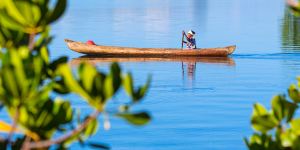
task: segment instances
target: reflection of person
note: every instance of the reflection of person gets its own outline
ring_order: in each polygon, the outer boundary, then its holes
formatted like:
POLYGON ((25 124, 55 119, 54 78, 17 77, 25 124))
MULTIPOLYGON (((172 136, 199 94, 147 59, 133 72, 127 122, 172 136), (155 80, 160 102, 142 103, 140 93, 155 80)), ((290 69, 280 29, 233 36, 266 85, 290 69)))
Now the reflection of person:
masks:
POLYGON ((190 30, 186 35, 185 31, 183 31, 183 36, 185 36, 187 41, 182 40, 184 41, 181 42, 185 43, 188 49, 196 49, 197 48, 196 45, 196 41, 194 37, 194 36, 196 33, 194 31, 190 30))
POLYGON ((189 80, 194 80, 195 76, 196 68, 196 62, 182 62, 182 75, 184 80, 185 69, 187 72, 186 73, 189 80), (185 68, 184 66, 186 66, 186 69, 185 68))
POLYGON ((196 67, 196 63, 192 62, 189 62, 187 63, 188 67, 187 65, 188 76, 190 79, 194 79, 195 71, 196 67))

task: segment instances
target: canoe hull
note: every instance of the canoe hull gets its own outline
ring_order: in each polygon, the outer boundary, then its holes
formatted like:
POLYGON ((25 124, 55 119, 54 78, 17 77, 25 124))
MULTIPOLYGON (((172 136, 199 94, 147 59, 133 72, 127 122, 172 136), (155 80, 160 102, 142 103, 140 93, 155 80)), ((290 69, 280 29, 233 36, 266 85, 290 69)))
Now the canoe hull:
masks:
POLYGON ((226 57, 234 52, 236 46, 231 46, 216 48, 206 48, 189 50, 172 48, 138 48, 126 47, 108 46, 94 45, 90 45, 80 42, 76 42, 71 40, 65 39, 65 41, 67 44, 68 48, 76 52, 89 55, 113 56, 122 56, 131 57, 129 56, 138 57, 142 56, 153 57, 226 57))

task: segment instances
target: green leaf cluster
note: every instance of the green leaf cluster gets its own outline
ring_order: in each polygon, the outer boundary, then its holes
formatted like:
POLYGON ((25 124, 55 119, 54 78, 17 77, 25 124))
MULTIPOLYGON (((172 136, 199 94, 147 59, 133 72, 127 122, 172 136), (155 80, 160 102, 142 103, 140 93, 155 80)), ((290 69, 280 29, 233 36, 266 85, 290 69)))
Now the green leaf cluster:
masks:
MULTIPOLYGON (((292 84, 288 90, 288 97, 281 95, 274 96, 271 102, 271 110, 267 110, 264 106, 258 103, 254 105, 253 113, 251 119, 251 123, 252 127, 256 132, 248 139, 244 139, 249 149, 254 150, 260 149, 263 150, 272 150, 291 149, 295 149, 295 150, 300 148, 300 119, 295 117, 296 111, 298 110, 300 101, 299 85, 292 84)), ((298 78, 298 84, 300 81, 298 78)))
POLYGON ((3 27, 19 31, 30 34, 36 34, 44 31, 49 24, 54 22, 62 16, 66 8, 67 2, 66 0, 58 0, 53 8, 49 8, 51 0, 2 0, 0 10, 0 22, 3 27))
POLYGON ((47 149, 57 145, 61 149, 65 149, 71 144, 76 141, 94 147, 107 147, 97 143, 88 144, 86 141, 89 137, 97 133, 100 122, 98 119, 99 114, 111 115, 125 120, 129 123, 135 125, 143 125, 148 124, 151 118, 148 112, 144 111, 133 112, 130 108, 142 101, 148 90, 150 85, 150 77, 144 85, 137 87, 134 84, 132 75, 130 73, 124 74, 117 63, 111 64, 109 73, 100 72, 94 65, 86 63, 82 63, 77 67, 71 67, 68 63, 68 57, 61 57, 52 61, 49 58, 49 51, 48 46, 53 37, 50 34, 50 24, 56 21, 62 16, 66 8, 67 0, 1 0, 0 5, 0 107, 5 109, 11 118, 13 124, 12 126, 16 125, 16 130, 22 134, 17 137, 5 140, 0 136, 0 149, 20 149, 25 144, 34 144, 40 142, 55 140, 59 134, 67 136, 63 141, 44 147, 38 147, 35 149, 47 149), (76 114, 69 100, 61 98, 68 94, 75 94, 79 100, 83 100, 95 111, 97 115, 81 115, 77 112, 77 121, 74 119, 76 114), (126 101, 118 106, 121 109, 107 110, 108 102, 123 88, 129 96, 130 102, 126 101), (53 4, 50 8, 50 3, 53 4))

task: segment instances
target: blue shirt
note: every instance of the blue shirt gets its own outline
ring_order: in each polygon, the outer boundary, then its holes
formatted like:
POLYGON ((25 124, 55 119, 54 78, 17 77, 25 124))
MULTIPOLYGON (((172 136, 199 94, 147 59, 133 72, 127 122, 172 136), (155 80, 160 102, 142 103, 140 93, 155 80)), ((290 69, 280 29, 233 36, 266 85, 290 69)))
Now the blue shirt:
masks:
POLYGON ((191 39, 187 38, 187 42, 186 45, 187 43, 187 48, 190 49, 196 49, 196 42, 195 38, 189 38, 191 39))

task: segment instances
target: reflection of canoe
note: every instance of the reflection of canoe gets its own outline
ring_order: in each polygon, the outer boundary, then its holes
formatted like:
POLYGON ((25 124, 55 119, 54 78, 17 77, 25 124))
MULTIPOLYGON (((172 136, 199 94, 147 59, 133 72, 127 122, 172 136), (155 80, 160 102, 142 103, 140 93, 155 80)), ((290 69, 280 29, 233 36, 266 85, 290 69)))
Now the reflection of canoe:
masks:
POLYGON ((105 56, 103 55, 116 56, 133 56, 138 57, 136 56, 167 57, 191 57, 189 56, 196 57, 225 57, 233 53, 236 47, 237 46, 232 46, 216 48, 205 48, 193 50, 185 50, 173 48, 136 48, 126 47, 108 46, 94 45, 90 45, 80 42, 76 42, 71 40, 65 39, 65 41, 70 49, 77 52, 90 55, 98 55, 105 56))
POLYGON ((80 63, 81 62, 86 62, 92 64, 104 63, 109 62, 160 62, 162 61, 167 62, 165 61, 174 62, 197 62, 206 63, 219 64, 223 64, 233 66, 235 65, 235 63, 233 59, 228 57, 170 57, 166 58, 150 57, 109 57, 107 56, 99 57, 81 56, 83 57, 76 58, 71 61, 72 66, 73 65, 76 65, 80 63))

